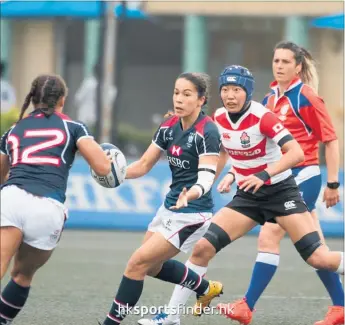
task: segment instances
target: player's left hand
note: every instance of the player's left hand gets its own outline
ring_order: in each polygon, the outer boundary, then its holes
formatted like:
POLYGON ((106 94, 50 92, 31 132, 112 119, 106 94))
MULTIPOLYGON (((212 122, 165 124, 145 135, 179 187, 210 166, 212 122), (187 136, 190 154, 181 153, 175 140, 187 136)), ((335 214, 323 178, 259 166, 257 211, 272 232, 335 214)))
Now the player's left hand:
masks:
POLYGON ((185 207, 189 206, 188 205, 187 192, 187 188, 184 187, 182 191, 179 195, 179 197, 177 201, 175 206, 170 207, 171 210, 176 210, 185 207))
POLYGON ((326 186, 323 196, 323 202, 327 203, 326 204, 326 208, 332 207, 333 206, 337 204, 340 200, 339 190, 337 189, 331 189, 327 187, 326 186))
POLYGON ((264 181, 257 177, 253 175, 249 175, 251 176, 247 176, 241 181, 239 185, 239 189, 243 190, 245 192, 249 191, 250 189, 254 188, 252 194, 256 193, 263 184, 264 186, 264 181))

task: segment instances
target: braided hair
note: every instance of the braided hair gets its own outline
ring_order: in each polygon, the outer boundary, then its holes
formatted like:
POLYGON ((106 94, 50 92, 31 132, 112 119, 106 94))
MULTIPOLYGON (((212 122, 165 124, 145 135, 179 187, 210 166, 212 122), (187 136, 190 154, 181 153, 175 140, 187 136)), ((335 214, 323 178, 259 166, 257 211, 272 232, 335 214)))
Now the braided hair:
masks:
POLYGON ((63 97, 67 96, 67 87, 65 82, 60 76, 54 75, 40 75, 34 79, 31 85, 31 89, 25 98, 20 114, 18 121, 20 121, 23 117, 25 112, 29 106, 31 102, 34 106, 35 110, 39 110, 43 112, 47 118, 54 113, 57 104, 59 100, 63 97))

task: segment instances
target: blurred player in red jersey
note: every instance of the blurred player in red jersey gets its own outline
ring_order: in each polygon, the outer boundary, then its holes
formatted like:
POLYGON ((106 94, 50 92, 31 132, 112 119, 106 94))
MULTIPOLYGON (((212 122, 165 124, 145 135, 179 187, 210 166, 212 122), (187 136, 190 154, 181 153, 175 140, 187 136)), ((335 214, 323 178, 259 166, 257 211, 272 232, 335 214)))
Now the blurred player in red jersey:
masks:
MULTIPOLYGON (((315 205, 321 189, 321 178, 318 153, 319 149, 319 142, 324 143, 327 168, 327 186, 323 195, 323 200, 328 208, 333 206, 339 202, 338 180, 339 164, 339 150, 337 137, 329 115, 323 101, 317 94, 318 86, 318 77, 311 53, 291 42, 281 42, 275 47, 272 66, 275 80, 271 85, 271 92, 263 99, 263 104, 278 116, 281 122, 291 133, 303 149, 305 157, 304 161, 298 164, 292 171, 302 196, 308 207, 323 244, 325 242, 316 212, 315 205)), ((261 229, 258 242, 258 254, 250 285, 244 299, 237 301, 230 305, 232 312, 229 317, 243 324, 249 324, 252 319, 252 313, 255 304, 271 280, 279 264, 279 245, 286 232, 278 224, 266 223, 261 229)), ((315 325, 339 325, 344 324, 344 291, 338 274, 325 270, 316 271, 329 293, 333 303, 323 321, 316 322, 315 325)))

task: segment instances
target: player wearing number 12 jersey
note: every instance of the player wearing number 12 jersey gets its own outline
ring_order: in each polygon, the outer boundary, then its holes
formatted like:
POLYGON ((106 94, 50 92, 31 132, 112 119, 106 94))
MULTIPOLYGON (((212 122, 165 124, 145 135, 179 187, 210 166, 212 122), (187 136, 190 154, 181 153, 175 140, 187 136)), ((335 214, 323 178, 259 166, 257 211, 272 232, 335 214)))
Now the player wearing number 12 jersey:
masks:
POLYGON ((93 138, 83 124, 72 120, 62 112, 67 90, 65 83, 59 76, 41 75, 33 81, 31 89, 24 102, 18 122, 5 133, 1 139, 0 150, 1 167, 0 171, 1 181, 1 221, 0 225, 1 249, 1 280, 5 274, 11 260, 15 255, 15 260, 11 274, 12 278, 2 292, 0 303, 0 325, 9 324, 24 306, 28 296, 32 279, 36 271, 48 261, 59 240, 67 214, 64 205, 69 170, 74 160, 77 149, 99 176, 108 175, 111 169, 110 160, 93 138), (31 102, 34 107, 33 112, 23 119, 23 115, 31 102))

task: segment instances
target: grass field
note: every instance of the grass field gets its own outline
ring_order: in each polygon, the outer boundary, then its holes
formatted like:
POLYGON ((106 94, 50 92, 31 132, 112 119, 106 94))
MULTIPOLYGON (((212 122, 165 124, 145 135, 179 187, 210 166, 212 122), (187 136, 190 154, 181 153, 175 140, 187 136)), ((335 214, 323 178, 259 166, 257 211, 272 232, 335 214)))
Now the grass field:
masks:
MULTIPOLYGON (((33 283, 29 299, 24 309, 14 322, 14 325, 97 325, 97 319, 102 320, 108 311, 122 276, 127 261, 132 252, 140 245, 144 233, 81 231, 67 231, 63 235, 60 245, 47 265, 39 271, 33 283)), ((257 308, 252 325, 313 325, 315 321, 323 318, 330 301, 324 288, 313 269, 305 264, 295 250, 289 239, 284 239, 282 243, 281 263, 278 272, 256 307, 257 308)), ((224 295, 214 302, 227 302, 242 296, 245 292, 250 278, 252 268, 256 255, 256 237, 248 236, 230 245, 215 258, 209 268, 207 278, 222 281, 224 285, 224 295)), ((144 292, 138 304, 147 306, 167 304, 174 286, 149 278, 145 281, 144 292)), ((204 316, 198 319, 188 314, 182 317, 183 325, 210 324, 214 325, 229 324, 237 324, 218 315, 204 316)), ((327 242, 332 249, 343 250, 343 241, 339 239, 332 239, 327 242)), ((135 324, 141 315, 131 315, 122 324, 135 324)), ((177 259, 184 261, 189 257, 181 253, 177 259)), ((1 286, 8 281, 7 275, 1 286)), ((194 295, 189 302, 194 304, 194 295)))

